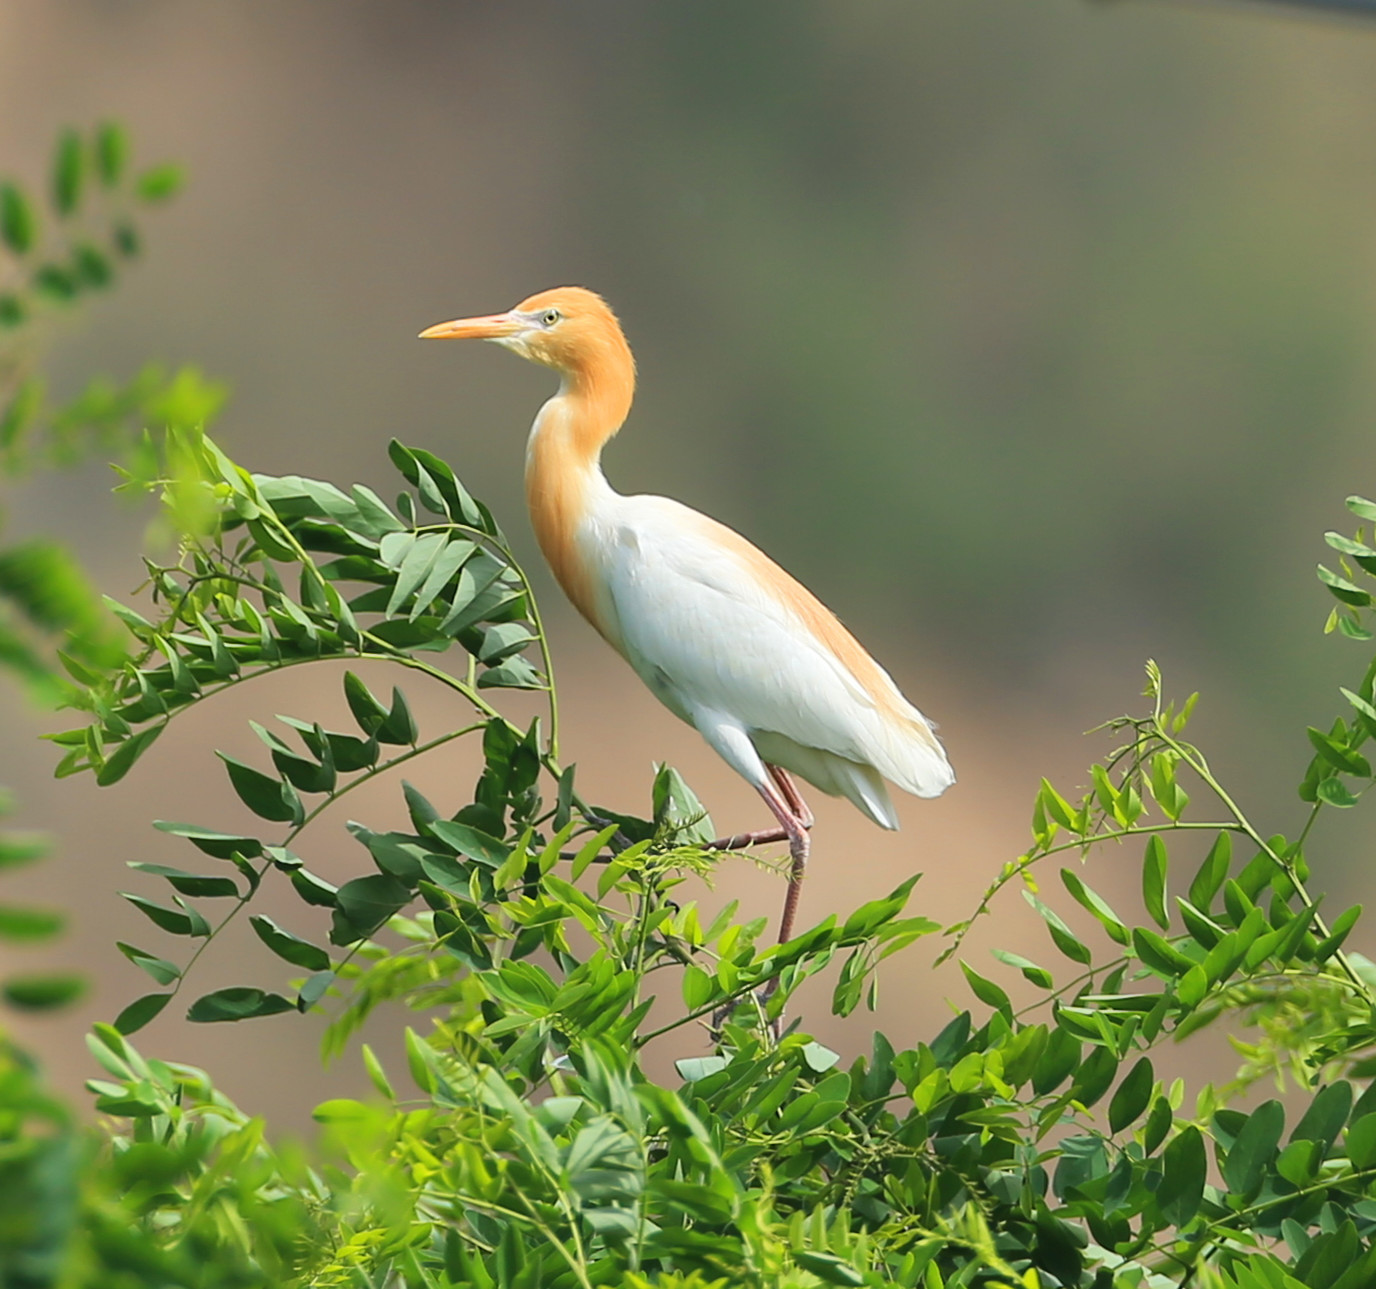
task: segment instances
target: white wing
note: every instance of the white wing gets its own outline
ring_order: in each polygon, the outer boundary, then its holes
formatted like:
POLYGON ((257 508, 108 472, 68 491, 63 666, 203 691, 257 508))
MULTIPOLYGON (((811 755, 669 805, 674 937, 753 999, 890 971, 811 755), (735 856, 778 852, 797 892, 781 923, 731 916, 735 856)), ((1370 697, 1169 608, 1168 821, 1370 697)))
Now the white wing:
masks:
POLYGON ((935 796, 954 781, 949 765, 925 718, 903 699, 885 673, 859 650, 872 671, 869 688, 793 608, 800 594, 825 615, 812 597, 734 532, 669 499, 613 496, 589 518, 580 546, 599 569, 609 636, 661 701, 700 730, 748 779, 757 777, 713 737, 713 725, 723 721, 742 730, 767 759, 795 771, 824 791, 844 793, 877 822, 897 826, 875 771, 912 793, 935 796))

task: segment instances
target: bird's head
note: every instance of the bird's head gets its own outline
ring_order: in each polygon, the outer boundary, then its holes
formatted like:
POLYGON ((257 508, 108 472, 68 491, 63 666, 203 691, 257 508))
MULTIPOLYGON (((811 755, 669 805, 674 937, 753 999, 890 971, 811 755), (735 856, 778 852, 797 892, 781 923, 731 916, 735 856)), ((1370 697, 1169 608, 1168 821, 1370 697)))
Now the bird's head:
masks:
POLYGON ((419 335, 427 339, 474 338, 494 341, 523 356, 572 377, 591 376, 607 368, 633 368, 630 351, 614 312, 600 296, 582 287, 557 287, 532 295, 507 312, 455 320, 430 327, 419 335))

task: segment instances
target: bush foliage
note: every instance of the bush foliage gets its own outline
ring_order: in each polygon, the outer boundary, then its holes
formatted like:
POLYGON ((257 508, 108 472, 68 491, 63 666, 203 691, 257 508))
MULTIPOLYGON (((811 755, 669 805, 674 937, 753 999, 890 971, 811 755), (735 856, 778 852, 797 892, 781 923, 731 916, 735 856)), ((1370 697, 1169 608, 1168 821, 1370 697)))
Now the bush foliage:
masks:
MULTIPOLYGON (((155 825, 186 842, 187 867, 133 864, 150 939, 117 948, 154 985, 91 1035, 99 1129, 79 1127, 13 1044, 0 1049, 0 1273, 12 1285, 470 1286, 474 1289, 853 1285, 1360 1289, 1376 1282, 1376 1093, 1371 1087, 1376 967, 1347 947, 1361 911, 1325 916, 1309 885, 1308 851, 1321 814, 1354 807, 1374 772, 1362 748, 1376 729, 1376 660, 1354 681, 1332 726, 1313 730, 1293 835, 1263 835, 1186 735, 1194 700, 1172 705, 1150 666, 1144 712, 1108 723, 1110 750, 1072 793, 1041 784, 1026 853, 1000 870, 972 919, 945 929, 906 910, 915 882, 774 945, 764 923, 719 906, 699 883, 722 861, 706 811, 675 771, 660 768, 642 817, 586 802, 558 751, 558 706, 548 643, 529 583, 490 513, 437 455, 393 442, 396 498, 311 478, 251 475, 206 437, 190 402, 128 405, 120 488, 156 497, 175 553, 145 559, 145 598, 99 617, 101 649, 63 649, 60 694, 84 719, 56 736, 60 771, 118 784, 171 722, 211 695, 285 668, 325 663, 342 672, 351 727, 330 730, 306 710, 254 728, 263 748, 251 761, 220 754, 229 789, 262 823, 249 833, 206 820, 155 825), (321 1140, 310 1148, 278 1145, 194 1068, 142 1056, 130 1038, 176 1001, 193 1021, 288 1024, 291 1012, 325 1011, 327 1055, 345 1054, 374 1009, 403 1006, 417 1018, 401 1052, 357 1048, 374 1094, 320 1105, 321 1140), (836 1015, 870 1006, 886 959, 924 939, 962 967, 971 1003, 928 1041, 900 1051, 880 1033, 846 1057, 812 1039, 798 989, 827 971, 836 1015), (478 744, 483 767, 470 793, 433 803, 403 781, 404 830, 348 824, 359 874, 337 887, 317 874, 343 836, 322 814, 357 787, 459 738, 478 744), (1006 951, 989 968, 962 959, 970 927, 1016 885, 1045 922, 1050 967, 1006 951), (196 965, 227 923, 243 915, 279 969, 281 985, 196 992, 196 965), (1234 1033, 1240 1065, 1194 1090, 1170 1074, 1169 1043, 1211 1024, 1234 1033), (1115 910, 1087 878, 1138 855, 1142 911, 1115 910), (422 728, 436 686, 461 697, 471 717, 458 730, 422 728), (293 890, 300 904, 286 926, 251 907, 267 883, 293 890), (398 668, 391 693, 376 693, 349 669, 362 660, 398 668), (649 1044, 683 1054, 667 1084, 645 1071, 649 1044), (513 720, 512 690, 541 694, 547 711, 531 724, 513 720), (1257 1090, 1268 1079, 1296 1085, 1288 1108, 1257 1090)), ((1339 568, 1319 573, 1338 602, 1329 629, 1368 647, 1376 546, 1330 533, 1339 568)), ((14 599, 29 658, 58 687, 47 653, 52 628, 75 629, 14 599)), ((55 209, 74 209, 82 184, 64 184, 60 147, 55 209)), ((1376 504, 1352 498, 1357 518, 1376 522, 1376 504)))

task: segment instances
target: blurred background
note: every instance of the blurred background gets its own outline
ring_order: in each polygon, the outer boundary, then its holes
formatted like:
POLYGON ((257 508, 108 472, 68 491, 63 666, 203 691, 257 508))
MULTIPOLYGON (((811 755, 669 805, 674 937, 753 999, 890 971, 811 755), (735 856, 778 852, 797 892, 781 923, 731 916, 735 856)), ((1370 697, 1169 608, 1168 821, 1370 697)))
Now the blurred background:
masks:
MULTIPOLYGON (((1376 487, 1376 28, 1242 6, 1063 0, 754 0, 590 0, 213 3, 209 0, 5 0, 0 6, 0 171, 40 183, 56 130, 112 116, 129 124, 141 159, 184 162, 189 189, 148 224, 147 260, 57 347, 56 380, 75 389, 98 370, 125 378, 148 357, 199 364, 234 390, 216 433, 232 455, 257 471, 318 473, 392 490, 384 444, 394 434, 443 454, 493 507, 545 588, 566 718, 563 753, 592 797, 632 811, 645 805, 654 760, 678 764, 728 831, 761 825, 757 798, 653 700, 564 604, 539 562, 519 495, 523 438, 550 377, 491 347, 420 345, 416 331, 443 318, 506 308, 537 288, 578 282, 604 293, 620 313, 641 366, 638 404, 605 464, 621 490, 667 492, 746 533, 832 605, 940 726, 961 782, 940 802, 902 802, 903 832, 883 835, 843 804, 821 802, 804 920, 875 897, 922 869, 914 909, 946 922, 964 915, 1003 862, 1025 848, 1031 797, 1042 774, 1071 789, 1107 744, 1081 732, 1139 703, 1143 660, 1156 657, 1174 694, 1204 691, 1193 732, 1266 830, 1296 828, 1308 723, 1328 725, 1367 659, 1360 645, 1320 634, 1332 601, 1313 576, 1325 528, 1349 529, 1343 497, 1376 487)), ((68 904, 74 931, 52 951, 10 953, 1 967, 80 961, 98 987, 75 1011, 13 1025, 72 1088, 88 1073, 81 1022, 111 1017, 147 983, 110 942, 159 938, 117 895, 131 858, 181 864, 191 855, 147 824, 158 816, 232 827, 240 810, 207 746, 253 754, 245 719, 342 710, 336 675, 246 689, 187 720, 115 792, 50 778, 50 748, 31 739, 55 723, 0 685, 0 781, 18 791, 22 823, 58 833, 59 858, 7 880, 6 895, 68 904)), ((245 1107, 299 1129, 314 1101, 362 1085, 353 1054, 319 1077, 314 1019, 193 1027, 167 1016, 138 1037, 143 1050, 208 1067, 245 1107)), ((110 502, 108 472, 96 468, 23 487, 5 498, 10 534, 69 532, 103 589, 124 597, 135 587, 145 514, 110 502)), ((965 995, 958 978, 932 979, 927 941, 888 964, 878 1024, 906 1043, 928 1035, 965 995)), ((1372 896, 1373 818, 1326 822, 1310 853, 1332 902, 1372 896)), ((783 888, 777 877, 733 859, 704 899, 775 916, 783 888)), ((275 962, 250 938, 218 945, 198 984, 279 983, 275 962)), ((318 824, 308 860, 325 875, 362 871, 340 816, 318 824)), ((1039 925, 1011 892, 991 941, 1054 960, 1039 925)), ((465 800, 475 767, 460 754, 414 776, 440 802, 465 800)), ((380 828, 400 814, 395 784, 351 798, 347 813, 380 828)), ((807 1025, 847 1055, 868 1044, 868 1021, 832 1022, 819 1012, 807 1025)), ((1130 904, 1137 857, 1124 853, 1121 874, 1102 858, 1091 882, 1130 904)))

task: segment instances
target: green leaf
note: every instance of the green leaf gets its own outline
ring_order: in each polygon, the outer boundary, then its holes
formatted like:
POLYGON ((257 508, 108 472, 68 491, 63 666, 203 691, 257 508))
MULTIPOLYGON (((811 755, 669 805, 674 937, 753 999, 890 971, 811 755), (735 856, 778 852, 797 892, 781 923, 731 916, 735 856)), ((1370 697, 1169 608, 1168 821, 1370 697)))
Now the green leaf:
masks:
POLYGON ((46 939, 58 933, 65 923, 64 915, 54 910, 0 904, 0 940, 19 941, 30 941, 46 939))
POLYGON ((1089 965, 1092 960, 1092 954, 1088 947, 1079 941, 1060 917, 1031 892, 1024 890, 1024 896, 1045 922, 1054 944, 1068 958, 1083 965, 1089 965))
MULTIPOLYGON (((404 602, 425 583, 447 544, 444 535, 436 533, 412 535, 412 540, 405 546, 405 554, 397 571, 396 579, 384 613, 389 617, 393 617, 404 602)), ((417 612, 410 615, 413 621, 425 605, 416 605, 417 612)))
POLYGON ((419 736, 418 728, 403 692, 395 686, 392 692, 392 706, 375 732, 379 742, 395 745, 415 745, 419 736))
POLYGON ((127 133, 118 123, 106 122, 100 125, 96 133, 95 154, 98 174, 103 185, 108 188, 117 187, 124 174, 129 152, 129 143, 127 133))
POLYGON ((1325 1152, 1331 1147, 1345 1124, 1353 1104, 1352 1085, 1343 1079, 1321 1089, 1301 1118, 1291 1135, 1290 1141, 1311 1141, 1319 1143, 1325 1152))
POLYGON ((259 817, 272 821, 299 824, 304 818, 304 809, 295 789, 289 783, 266 774, 222 752, 216 752, 226 767, 233 787, 244 804, 259 817))
POLYGON ((135 186, 137 194, 141 200, 151 203, 164 201, 175 195, 183 187, 184 178, 182 168, 173 164, 163 164, 145 171, 139 176, 135 186))
POLYGON ((500 867, 510 855, 511 848, 503 842, 475 828, 449 820, 436 820, 430 827, 435 837, 466 857, 493 869, 500 867))
POLYGON ((1111 1100, 1108 1113, 1111 1132, 1116 1133, 1136 1121, 1146 1109, 1151 1099, 1154 1082, 1154 1073, 1151 1061, 1144 1056, 1132 1068, 1119 1086, 1111 1100))
POLYGON ((1345 1139, 1347 1155, 1354 1169, 1363 1171, 1376 1167, 1376 1113, 1365 1115, 1358 1119, 1348 1128, 1345 1139))
POLYGON ((123 1035, 133 1034, 142 1028, 157 1016, 171 999, 172 994, 150 994, 137 999, 122 1010, 113 1022, 113 1028, 123 1035))
POLYGON ((11 251, 20 256, 25 255, 34 247, 37 231, 37 221, 32 206, 21 190, 13 184, 7 182, 0 185, 0 238, 11 251))
POLYGON ((1099 1101, 1111 1085, 1117 1073, 1118 1063, 1116 1056, 1108 1047, 1097 1046, 1093 1048, 1075 1074, 1069 1094, 1072 1099, 1089 1108, 1099 1101))
POLYGON ((477 683, 478 689, 499 688, 538 690, 546 687, 545 680, 532 664, 520 657, 512 657, 505 662, 480 673, 477 683))
POLYGON ((1307 733, 1311 742, 1323 760, 1340 771, 1367 778, 1371 778, 1371 767, 1366 758, 1342 741, 1313 727, 1308 727, 1307 733))
POLYGON ((33 1011, 47 1010, 66 1005, 86 993, 87 982, 84 977, 69 973, 45 973, 14 976, 4 982, 3 995, 6 1001, 18 1009, 33 1011))
POLYGON ((96 773, 96 782, 100 787, 112 786, 123 778, 142 755, 160 735, 164 727, 160 724, 144 730, 119 743, 114 752, 107 757, 96 773))
POLYGON ((1320 779, 1314 790, 1315 797, 1326 804, 1341 809, 1357 806, 1359 799, 1336 776, 1320 779))
POLYGON ((1148 913, 1162 930, 1169 929, 1170 921, 1165 902, 1168 864, 1166 847, 1159 836, 1153 835, 1147 842, 1144 854, 1142 873, 1142 885, 1144 902, 1148 913))
POLYGON ((179 869, 151 863, 129 861, 128 868, 165 878, 173 888, 181 894, 194 897, 238 897, 240 893, 235 881, 225 877, 211 877, 192 874, 179 869))
POLYGON ((147 973, 160 985, 169 985, 181 977, 181 970, 173 963, 123 942, 117 942, 116 946, 123 955, 147 973))
POLYGON ((194 937, 204 937, 210 934, 210 926, 201 915, 183 904, 179 911, 127 892, 118 892, 121 896, 141 911, 158 926, 172 934, 194 937))
MULTIPOLYGON (((349 931, 357 932, 347 943, 370 934, 386 922, 412 899, 411 890, 391 876, 377 874, 354 879, 341 886, 335 894, 336 907, 349 924, 349 931)), ((341 943, 332 933, 332 942, 341 943)))
POLYGON ((250 918, 250 924, 257 935, 272 952, 289 963, 311 971, 325 971, 330 969, 331 961, 328 953, 323 949, 281 928, 269 916, 255 915, 250 918))
POLYGON ((1189 1124, 1167 1146, 1163 1156, 1164 1176, 1155 1194, 1156 1203, 1167 1223, 1183 1228, 1192 1220, 1201 1205, 1207 1170, 1207 1160, 1203 1138, 1197 1127, 1189 1124))
POLYGON ((690 1011, 696 1011, 710 1001, 717 992, 715 980, 706 970, 694 964, 690 964, 685 970, 682 985, 682 991, 685 1004, 690 1011))
POLYGON ((1043 989, 1050 989, 1054 987, 1054 979, 1051 973, 1030 960, 1010 951, 992 948, 991 953, 997 960, 1020 971, 1029 982, 1043 989))
POLYGON ((388 709, 379 702, 365 683, 354 672, 346 672, 343 683, 347 703, 356 721, 365 734, 373 737, 388 717, 388 709))
POLYGON ((1181 953, 1159 935, 1147 928, 1137 927, 1132 932, 1134 950, 1145 965, 1170 979, 1177 979, 1189 971, 1195 964, 1193 960, 1181 953))
POLYGON ((1060 875, 1063 884, 1075 900, 1093 916, 1104 927, 1110 938, 1125 946, 1130 938, 1128 930, 1111 908, 1100 896, 1085 884, 1073 870, 1062 868, 1060 875))
POLYGON ((172 835, 185 838, 203 852, 216 858, 227 859, 237 853, 246 858, 256 858, 262 854, 262 844, 256 839, 240 835, 225 833, 190 824, 158 820, 153 825, 156 829, 172 835))
POLYGON ((1316 963, 1321 964, 1338 951, 1362 914, 1362 905, 1357 905, 1348 909, 1336 919, 1332 926, 1330 935, 1317 946, 1314 957, 1316 963))
POLYGON ((1242 1196, 1249 1196, 1260 1187, 1267 1168, 1275 1157, 1284 1127, 1284 1109, 1279 1101, 1271 1100, 1264 1103, 1249 1115, 1223 1160, 1221 1166, 1223 1177, 1230 1190, 1242 1196))
POLYGON ((75 131, 67 129, 59 137, 53 163, 53 199, 56 210, 64 217, 70 216, 80 203, 84 177, 83 150, 80 138, 75 131))
POLYGON ((1340 602, 1357 607, 1366 607, 1372 603, 1372 597, 1346 579, 1332 572, 1323 565, 1319 565, 1317 571, 1319 579, 1327 585, 1330 591, 1340 602))
POLYGON ((1230 868, 1232 855, 1231 835, 1226 832, 1220 832, 1214 842, 1190 885, 1188 894, 1189 902, 1202 913, 1207 913, 1215 896, 1221 888, 1230 868))
POLYGON ((297 894, 306 903, 317 907, 336 908, 338 888, 302 868, 298 868, 290 874, 290 879, 297 894))
MULTIPOLYGON (((396 1094, 380 1062, 368 1044, 361 1044, 361 1053, 368 1076, 374 1087, 383 1097, 390 1101, 396 1101, 396 1094)), ((581 1101, 574 1099, 580 1107, 581 1101)))
POLYGON ((197 999, 188 1010, 186 1019, 199 1023, 228 1022, 283 1013, 294 1009, 292 1004, 282 996, 255 988, 242 986, 220 989, 197 999))
POLYGON ((792 1256, 799 1267, 815 1276, 825 1284, 847 1286, 862 1286, 868 1283, 865 1276, 834 1254, 805 1250, 794 1250, 792 1256))
POLYGON ((972 991, 984 1003, 995 1008, 1011 1021, 1013 1011, 1011 1002, 1006 992, 995 983, 979 974, 962 959, 959 964, 972 991))
POLYGON ((1159 1095, 1153 1102, 1147 1121, 1142 1131, 1143 1153, 1150 1155, 1165 1138, 1173 1121, 1173 1112, 1168 1098, 1159 1095))

